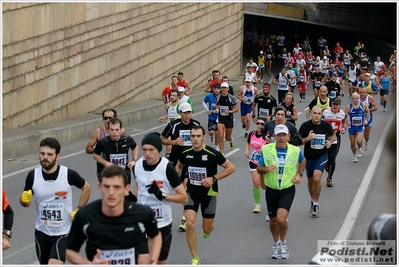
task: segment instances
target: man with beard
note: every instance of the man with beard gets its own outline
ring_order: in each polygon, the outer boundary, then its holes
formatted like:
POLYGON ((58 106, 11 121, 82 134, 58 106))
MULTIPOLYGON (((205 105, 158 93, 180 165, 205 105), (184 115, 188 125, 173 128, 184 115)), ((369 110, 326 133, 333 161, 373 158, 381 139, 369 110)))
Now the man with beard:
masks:
POLYGON ((65 264, 66 258, 67 238, 71 227, 72 221, 79 208, 87 203, 90 196, 91 189, 90 184, 86 181, 75 171, 64 166, 58 165, 61 147, 57 139, 48 137, 44 139, 40 142, 40 149, 39 158, 41 166, 29 172, 26 179, 24 190, 20 198, 20 202, 23 207, 29 207, 33 196, 36 206, 35 238, 36 252, 40 264, 65 264), (77 209, 73 212, 72 201, 72 185, 82 190, 77 209))
POLYGON ((259 94, 256 96, 252 105, 252 117, 254 121, 254 124, 258 120, 254 118, 264 118, 268 121, 272 119, 273 113, 273 109, 278 106, 277 105, 277 100, 270 94, 271 86, 269 83, 264 83, 263 86, 263 93, 259 94))

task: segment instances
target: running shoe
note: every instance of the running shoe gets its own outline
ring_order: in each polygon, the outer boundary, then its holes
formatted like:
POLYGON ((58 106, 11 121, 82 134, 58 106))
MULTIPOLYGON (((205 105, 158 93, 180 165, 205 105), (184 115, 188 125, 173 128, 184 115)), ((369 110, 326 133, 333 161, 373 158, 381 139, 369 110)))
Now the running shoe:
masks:
POLYGON ((186 220, 185 219, 181 219, 181 222, 178 228, 179 229, 183 231, 186 231, 186 220))
POLYGON ((363 156, 363 152, 360 148, 358 151, 358 158, 362 158, 363 156))
POLYGON ((353 163, 357 163, 358 162, 358 158, 356 154, 353 158, 353 163))
POLYGON ((242 125, 243 130, 244 128, 245 130, 246 125, 244 122, 242 125))
POLYGON ((248 138, 248 134, 249 133, 245 132, 244 137, 247 138, 248 138))
POLYGON ((268 222, 270 222, 270 218, 269 215, 266 215, 265 221, 266 220, 268 222))
POLYGON ((312 213, 314 208, 313 201, 311 201, 310 209, 310 213, 312 213))
POLYGON ((261 205, 257 204, 255 204, 255 209, 254 207, 253 213, 260 213, 261 211, 261 205))
POLYGON ((234 150, 235 146, 234 145, 233 137, 231 137, 230 144, 230 150, 234 150))
POLYGON ((384 107, 383 112, 386 112, 386 109, 384 107))
POLYGON ((191 265, 201 265, 201 260, 200 262, 199 257, 193 257, 191 260, 191 265))
POLYGON ((327 187, 333 187, 333 185, 332 180, 328 178, 326 181, 327 187))
POLYGON ((367 151, 368 149, 368 141, 366 141, 364 149, 364 151, 367 151))
POLYGON ((319 205, 315 205, 313 206, 312 217, 318 217, 319 213, 319 205))
POLYGON ((263 79, 262 79, 259 81, 263 83, 263 79))
POLYGON ((280 246, 281 245, 273 245, 272 250, 271 258, 274 259, 281 259, 280 246))
POLYGON ((212 144, 214 144, 215 140, 215 139, 214 135, 211 135, 210 138, 212 144))
POLYGON ((209 234, 205 233, 202 229, 202 234, 205 239, 209 237, 210 236, 210 232, 209 234))
POLYGON ((218 145, 215 145, 215 149, 218 151, 220 151, 220 149, 218 145))
POLYGON ((280 247, 280 255, 281 259, 285 259, 289 258, 289 254, 288 249, 286 244, 281 244, 280 247))

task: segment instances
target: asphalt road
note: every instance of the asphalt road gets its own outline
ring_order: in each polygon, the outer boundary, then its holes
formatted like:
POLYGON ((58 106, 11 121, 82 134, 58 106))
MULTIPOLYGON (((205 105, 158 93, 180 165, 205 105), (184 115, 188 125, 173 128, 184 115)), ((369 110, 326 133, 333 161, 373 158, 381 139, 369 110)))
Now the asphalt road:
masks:
MULTIPOLYGON (((289 227, 287 237, 287 242, 291 258, 284 260, 270 260, 272 240, 268 224, 265 220, 266 206, 262 196, 262 214, 252 214, 253 205, 252 184, 247 161, 244 155, 245 145, 244 131, 241 127, 239 112, 235 116, 237 124, 233 132, 236 148, 232 151, 226 150, 226 156, 237 168, 233 174, 220 182, 220 192, 218 199, 214 231, 208 239, 202 239, 200 215, 197 222, 198 250, 203 264, 240 264, 244 265, 281 263, 288 264, 307 264, 313 255, 317 253, 317 240, 333 240, 338 236, 345 236, 349 238, 356 232, 355 239, 367 239, 362 235, 376 212, 396 212, 396 197, 390 198, 393 186, 389 186, 391 180, 379 178, 392 176, 391 168, 397 160, 392 154, 388 154, 384 146, 385 134, 396 129, 391 127, 396 107, 396 94, 391 94, 385 114, 381 109, 374 113, 374 120, 369 149, 357 163, 352 163, 352 155, 349 148, 349 139, 346 133, 342 138, 343 142, 338 156, 333 188, 327 188, 325 184, 326 174, 323 175, 323 185, 320 201, 320 218, 311 218, 309 211, 309 197, 305 176, 297 189, 295 198, 289 216, 289 227), (369 188, 364 186, 367 181, 371 182, 369 188), (360 204, 367 200, 367 207, 360 204), (358 210, 352 207, 358 203, 358 210), (364 198, 356 197, 364 193, 364 198), (350 223, 352 217, 358 219, 350 223), (381 203, 391 203, 386 206, 381 203), (358 213, 362 216, 356 217, 358 213)), ((35 213, 34 204, 29 208, 24 208, 18 203, 28 171, 38 166, 38 153, 24 155, 16 162, 3 162, 3 185, 16 215, 13 228, 12 248, 3 252, 3 264, 37 264, 34 243, 34 229, 35 213)), ((89 139, 78 141, 62 147, 60 163, 77 171, 93 186, 90 201, 101 198, 96 186, 95 163, 91 155, 88 155, 83 151, 89 139)), ((184 233, 177 230, 182 213, 182 206, 175 204, 173 208, 173 239, 168 264, 190 264, 190 255, 184 233)), ((157 117, 150 121, 140 122, 126 126, 127 133, 133 136, 139 145, 145 133, 151 131, 161 132, 166 125, 157 123, 157 117)), ((306 107, 313 97, 309 86, 306 102, 297 104, 297 109, 300 113, 297 124, 298 128, 305 120, 306 107)), ((207 116, 200 105, 196 105, 194 117, 203 125, 207 126, 207 116)), ((279 70, 274 67, 273 74, 265 74, 265 80, 270 80, 279 70)), ((74 190, 74 207, 78 204, 79 190, 74 190)), ((342 110, 349 102, 347 93, 343 99, 342 110)), ((277 97, 276 89, 273 85, 272 94, 277 97)), ((251 130, 256 127, 252 123, 251 130)), ((298 90, 295 96, 298 100, 298 90)), ((384 51, 388 52, 386 46, 384 51)))

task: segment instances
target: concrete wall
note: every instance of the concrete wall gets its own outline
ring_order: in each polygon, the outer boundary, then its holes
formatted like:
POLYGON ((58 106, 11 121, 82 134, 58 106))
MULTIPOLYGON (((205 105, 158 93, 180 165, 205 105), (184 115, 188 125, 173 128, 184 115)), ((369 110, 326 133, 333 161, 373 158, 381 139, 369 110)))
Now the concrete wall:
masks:
POLYGON ((162 89, 170 83, 170 77, 179 71, 183 71, 194 90, 202 90, 213 69, 219 69, 223 74, 233 77, 241 72, 241 58, 243 26, 243 3, 69 3, 2 3, 3 15, 3 130, 69 119, 107 107, 138 103, 150 99, 160 99, 162 89))

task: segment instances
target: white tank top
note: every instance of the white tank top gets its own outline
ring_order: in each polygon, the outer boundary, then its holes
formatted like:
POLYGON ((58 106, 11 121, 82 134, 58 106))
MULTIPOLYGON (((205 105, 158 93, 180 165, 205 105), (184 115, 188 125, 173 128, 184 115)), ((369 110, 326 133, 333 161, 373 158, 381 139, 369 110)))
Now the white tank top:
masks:
POLYGON ((255 73, 248 74, 250 73, 246 72, 245 77, 250 77, 252 82, 255 82, 255 73))
POLYGON ((281 83, 278 86, 278 90, 288 90, 288 83, 287 79, 283 76, 281 75, 283 74, 279 73, 279 80, 277 80, 281 83))
POLYGON ((36 229, 50 236, 58 236, 65 235, 69 233, 72 221, 70 217, 72 210, 72 192, 71 185, 69 185, 67 175, 68 169, 64 166, 60 166, 59 174, 55 181, 45 181, 42 174, 42 167, 36 168, 34 172, 34 180, 32 188, 34 193, 34 198, 36 206, 36 229))
POLYGON ((143 167, 143 162, 144 158, 142 156, 137 162, 134 169, 134 173, 136 178, 136 182, 138 187, 138 203, 148 206, 152 209, 154 213, 158 223, 158 228, 164 227, 172 223, 172 210, 171 203, 165 199, 161 201, 157 199, 155 195, 148 193, 148 189, 146 186, 150 184, 155 180, 159 187, 161 191, 167 194, 171 194, 174 193, 174 189, 170 184, 166 176, 166 171, 167 165, 169 161, 162 156, 161 161, 154 171, 145 171, 143 167))
POLYGON ((354 68, 353 70, 350 68, 349 67, 348 74, 348 80, 352 82, 356 82, 355 81, 357 77, 357 68, 354 68))
POLYGON ((175 106, 173 106, 170 104, 167 109, 168 116, 168 120, 169 122, 174 120, 180 118, 179 111, 178 113, 177 107, 181 104, 179 103, 175 106))
POLYGON ((343 60, 345 65, 350 65, 351 61, 350 63, 350 54, 344 54, 343 56, 343 60))

